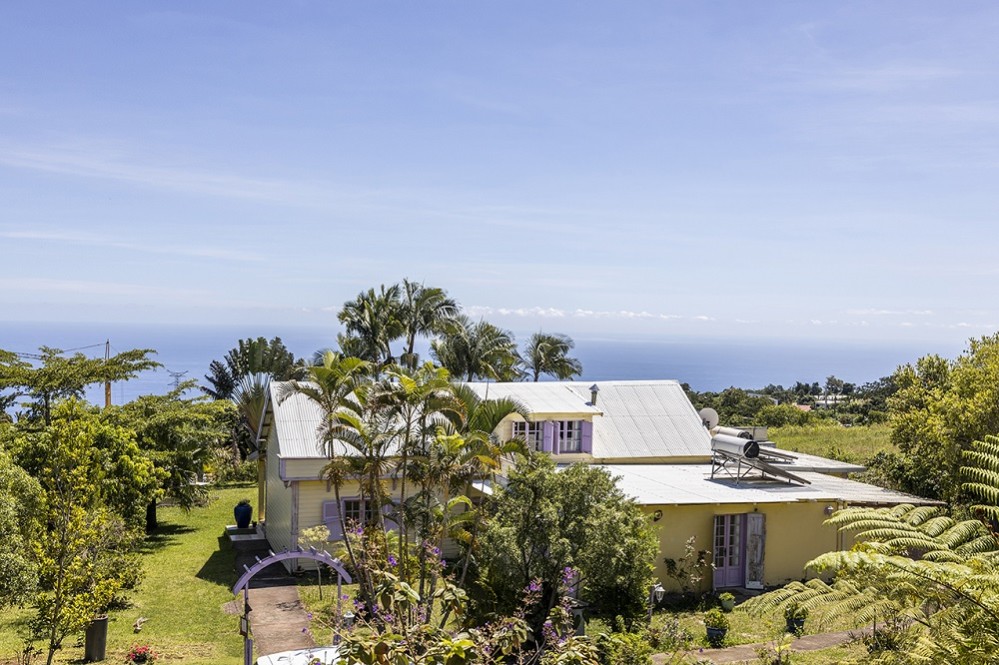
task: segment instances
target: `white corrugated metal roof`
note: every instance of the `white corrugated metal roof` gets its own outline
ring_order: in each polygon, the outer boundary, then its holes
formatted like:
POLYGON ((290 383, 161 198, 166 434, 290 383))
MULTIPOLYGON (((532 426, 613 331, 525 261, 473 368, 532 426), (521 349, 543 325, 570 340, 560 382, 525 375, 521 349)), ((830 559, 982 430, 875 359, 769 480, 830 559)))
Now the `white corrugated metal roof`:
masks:
POLYGON ((710 436, 679 383, 671 380, 653 381, 597 381, 599 391, 596 406, 590 404, 592 382, 476 383, 468 384, 481 396, 515 398, 527 406, 533 420, 543 420, 547 414, 577 413, 582 418, 593 418, 593 458, 600 459, 690 457, 710 457, 710 436))
MULTIPOLYGON (((662 457, 687 457, 710 456, 710 435, 703 425, 700 417, 677 381, 663 380, 659 381, 597 381, 599 391, 597 405, 603 412, 603 416, 594 418, 593 457, 599 459, 662 457)), ((578 394, 589 399, 591 382, 573 382, 564 384, 578 394)))
MULTIPOLYGON (((318 430, 322 420, 322 412, 318 405, 301 393, 291 392, 284 395, 281 387, 285 383, 274 381, 270 382, 271 399, 274 415, 274 422, 273 426, 276 430, 278 446, 276 453, 280 458, 293 459, 326 458, 326 452, 320 441, 318 430)), ((336 441, 334 454, 341 455, 356 454, 355 450, 349 449, 342 443, 336 441)))
POLYGON ((499 399, 512 398, 522 403, 536 416, 555 414, 578 414, 583 417, 600 414, 602 410, 589 404, 590 398, 589 391, 583 397, 571 388, 572 383, 560 382, 508 382, 504 383, 484 382, 477 382, 468 384, 482 399, 499 399))
POLYGON ((717 475, 711 480, 711 464, 680 464, 638 465, 600 465, 618 479, 618 485, 624 493, 643 505, 669 505, 755 503, 777 503, 807 501, 841 501, 852 504, 933 504, 937 502, 859 482, 820 473, 795 471, 800 476, 811 482, 807 487, 783 481, 743 479, 737 484, 734 479, 717 475))

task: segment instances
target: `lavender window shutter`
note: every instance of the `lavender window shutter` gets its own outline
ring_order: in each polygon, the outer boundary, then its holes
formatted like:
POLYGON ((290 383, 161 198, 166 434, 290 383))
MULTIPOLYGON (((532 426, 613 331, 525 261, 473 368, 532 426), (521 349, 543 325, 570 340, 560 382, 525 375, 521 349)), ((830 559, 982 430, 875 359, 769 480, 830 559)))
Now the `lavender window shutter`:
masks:
POLYGON ((343 536, 340 522, 338 505, 336 501, 325 501, 323 504, 323 522, 327 527, 330 533, 330 541, 340 540, 343 536))
POLYGON ((553 449, 554 429, 554 423, 551 421, 545 421, 543 427, 543 433, 542 450, 543 452, 552 453, 553 449))
POLYGON ((581 421, 581 444, 580 451, 583 453, 587 453, 592 454, 593 423, 589 421, 581 421))

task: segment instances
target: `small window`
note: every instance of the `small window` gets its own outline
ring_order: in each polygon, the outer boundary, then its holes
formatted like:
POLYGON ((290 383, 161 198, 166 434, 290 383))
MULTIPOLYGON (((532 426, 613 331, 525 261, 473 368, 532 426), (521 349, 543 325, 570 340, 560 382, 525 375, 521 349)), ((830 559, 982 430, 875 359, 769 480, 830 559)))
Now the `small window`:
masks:
POLYGON ((346 523, 351 524, 369 524, 374 521, 374 517, 370 503, 360 499, 343 499, 343 516, 346 523))
POLYGON ((576 453, 581 452, 582 434, 582 421, 556 421, 556 437, 558 444, 558 452, 563 453, 576 453))
POLYGON ((543 439, 543 422, 513 421, 513 437, 523 439, 529 448, 535 451, 541 451, 543 439))

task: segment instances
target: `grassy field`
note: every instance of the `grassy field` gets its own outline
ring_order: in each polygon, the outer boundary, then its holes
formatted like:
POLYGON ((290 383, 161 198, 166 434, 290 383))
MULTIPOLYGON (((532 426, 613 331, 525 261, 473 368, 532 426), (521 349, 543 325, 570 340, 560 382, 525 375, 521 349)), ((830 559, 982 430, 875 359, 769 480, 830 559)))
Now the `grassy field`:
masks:
POLYGON ((889 442, 889 427, 884 424, 865 426, 844 427, 838 424, 824 424, 813 426, 790 426, 769 429, 769 438, 783 449, 817 455, 854 463, 863 464, 877 453, 883 451, 894 451, 895 447, 889 442))
MULTIPOLYGON (((179 508, 159 507, 160 530, 145 540, 143 551, 144 580, 131 598, 132 607, 110 614, 107 648, 107 662, 123 662, 126 652, 135 644, 148 644, 166 660, 196 665, 242 663, 242 639, 238 633, 238 617, 224 614, 222 606, 233 599, 229 588, 235 581, 232 550, 220 548, 219 540, 225 525, 232 522, 232 508, 239 499, 247 495, 247 486, 213 491, 209 505, 186 512, 179 508), (140 634, 133 634, 132 625, 139 616, 148 618, 140 634)), ((21 633, 29 616, 28 610, 4 611, 0 619, 0 663, 15 663, 14 657, 22 645, 21 633)), ((57 663, 83 662, 83 642, 78 645, 70 638, 57 656, 57 663)))

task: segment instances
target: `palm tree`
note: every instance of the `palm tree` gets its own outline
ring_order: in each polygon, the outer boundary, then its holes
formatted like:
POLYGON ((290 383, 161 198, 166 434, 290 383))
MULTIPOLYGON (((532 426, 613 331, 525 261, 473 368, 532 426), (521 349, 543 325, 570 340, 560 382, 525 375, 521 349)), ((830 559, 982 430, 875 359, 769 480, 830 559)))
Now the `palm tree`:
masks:
POLYGON ((537 382, 541 374, 551 375, 560 380, 566 380, 583 373, 581 364, 576 358, 569 358, 568 353, 575 347, 572 339, 566 335, 560 334, 548 334, 539 332, 532 335, 527 345, 524 356, 524 367, 533 375, 533 381, 537 382))
MULTIPOLYGON (((323 416, 316 432, 330 461, 323 470, 324 475, 331 482, 338 507, 342 505, 340 490, 344 482, 353 475, 352 459, 337 455, 335 445, 340 433, 341 423, 340 416, 343 411, 358 413, 363 411, 354 394, 371 367, 368 362, 352 357, 345 357, 328 350, 324 355, 322 364, 308 367, 309 381, 303 382, 295 380, 281 385, 276 399, 283 401, 295 394, 301 394, 317 404, 323 416)), ((357 558, 349 539, 345 537, 344 541, 351 564, 358 571, 357 558)), ((341 532, 346 534, 346 526, 342 510, 338 510, 341 532)), ((372 592, 370 586, 362 581, 362 588, 369 600, 372 592)))
POLYGON ((402 355, 402 363, 411 369, 416 369, 419 358, 414 349, 417 336, 441 332, 445 324, 458 314, 459 308, 455 301, 447 296, 446 292, 440 288, 428 287, 403 279, 399 318, 403 327, 405 342, 405 349, 402 355))
POLYGON ((349 354, 354 355, 358 351, 364 353, 360 357, 378 367, 393 361, 390 343, 403 334, 403 326, 400 317, 400 288, 397 284, 387 287, 381 285, 380 290, 370 289, 359 294, 354 300, 346 302, 338 315, 338 320, 345 325, 348 335, 358 339, 356 343, 339 340, 342 348, 350 344, 349 354))
POLYGON ((428 362, 413 371, 401 368, 388 371, 386 379, 378 387, 377 401, 387 416, 395 422, 401 439, 401 458, 399 466, 401 477, 398 524, 400 533, 399 544, 399 562, 405 577, 407 559, 404 555, 409 543, 407 520, 400 518, 407 501, 407 481, 409 476, 411 456, 425 457, 429 441, 436 429, 448 417, 460 419, 464 416, 462 403, 455 398, 447 371, 428 362))
POLYGON ((501 381, 515 381, 520 375, 520 360, 512 334, 483 320, 473 324, 467 316, 457 315, 446 325, 441 337, 432 341, 431 350, 438 362, 450 372, 453 377, 471 381, 478 379, 491 379, 501 381))

